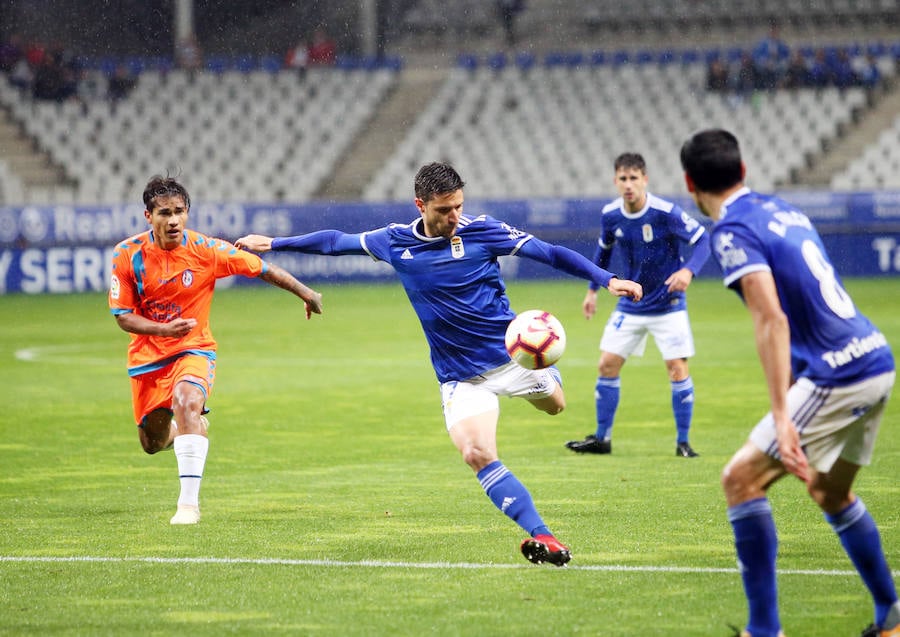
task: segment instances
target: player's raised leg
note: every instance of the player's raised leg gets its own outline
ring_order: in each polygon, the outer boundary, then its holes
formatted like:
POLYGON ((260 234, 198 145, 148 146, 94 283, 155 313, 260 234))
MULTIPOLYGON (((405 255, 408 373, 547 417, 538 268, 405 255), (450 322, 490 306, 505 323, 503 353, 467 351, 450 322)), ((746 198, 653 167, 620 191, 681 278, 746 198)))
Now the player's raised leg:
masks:
MULTIPOLYGON (((535 563, 547 562, 561 567, 570 560, 569 550, 555 538, 537 511, 530 493, 511 471, 499 459, 496 444, 496 433, 499 411, 497 396, 484 388, 472 384, 450 382, 442 385, 445 418, 451 439, 465 461, 473 470, 486 494, 498 509, 522 528, 530 537, 521 544, 521 549, 526 558, 535 563)), ((555 392, 562 389, 557 386, 555 392)))
POLYGON ((144 416, 138 426, 138 434, 143 450, 150 455, 172 447, 177 428, 172 417, 172 411, 167 408, 157 408, 144 416))

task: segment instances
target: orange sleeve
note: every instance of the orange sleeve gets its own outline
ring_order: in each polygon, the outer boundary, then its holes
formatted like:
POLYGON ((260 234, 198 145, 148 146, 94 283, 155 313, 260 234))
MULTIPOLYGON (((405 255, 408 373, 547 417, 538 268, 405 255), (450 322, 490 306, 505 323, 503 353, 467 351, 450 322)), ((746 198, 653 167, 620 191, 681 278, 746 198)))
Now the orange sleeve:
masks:
POLYGON ((216 279, 234 275, 240 275, 253 278, 262 274, 266 268, 265 262, 257 255, 237 248, 229 242, 221 240, 215 240, 216 262, 216 279))

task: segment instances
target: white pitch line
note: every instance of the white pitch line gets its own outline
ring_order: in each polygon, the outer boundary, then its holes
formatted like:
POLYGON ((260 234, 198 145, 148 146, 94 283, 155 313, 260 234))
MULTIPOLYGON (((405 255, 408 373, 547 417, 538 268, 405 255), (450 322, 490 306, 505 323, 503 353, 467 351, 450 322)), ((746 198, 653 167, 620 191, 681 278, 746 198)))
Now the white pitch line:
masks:
MULTIPOLYGON (((531 564, 424 562, 379 561, 375 560, 346 561, 322 559, 185 557, 115 557, 93 556, 0 556, 0 562, 37 563, 139 563, 162 564, 271 565, 354 568, 451 569, 463 570, 484 569, 511 569, 534 568, 531 564)), ((723 574, 738 574, 737 568, 721 568, 662 566, 594 565, 568 565, 565 570, 598 571, 607 572, 723 574)), ((778 575, 836 576, 840 577, 857 576, 857 572, 849 570, 779 569, 778 575)), ((892 576, 899 577, 900 573, 895 571, 892 576)))

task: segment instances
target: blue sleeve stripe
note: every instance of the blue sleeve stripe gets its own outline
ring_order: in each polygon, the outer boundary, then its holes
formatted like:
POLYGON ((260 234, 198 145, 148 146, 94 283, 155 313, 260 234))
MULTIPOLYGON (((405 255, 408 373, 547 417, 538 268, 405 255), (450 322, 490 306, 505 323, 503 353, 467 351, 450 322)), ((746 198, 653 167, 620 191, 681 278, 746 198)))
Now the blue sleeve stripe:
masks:
POLYGON ((524 244, 531 240, 534 236, 529 234, 522 238, 516 245, 512 252, 510 252, 510 256, 516 255, 524 244))
POLYGON ((729 286, 734 282, 750 273, 757 272, 771 272, 770 267, 766 264, 751 264, 733 272, 724 278, 724 285, 729 286))

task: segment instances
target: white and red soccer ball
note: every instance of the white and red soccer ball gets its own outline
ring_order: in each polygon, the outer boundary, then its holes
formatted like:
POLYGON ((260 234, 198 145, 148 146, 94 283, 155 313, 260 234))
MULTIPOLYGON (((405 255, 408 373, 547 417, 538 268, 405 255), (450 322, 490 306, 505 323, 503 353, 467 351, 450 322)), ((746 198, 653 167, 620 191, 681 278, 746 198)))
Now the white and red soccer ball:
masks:
POLYGON ((560 321, 550 313, 542 310, 528 310, 517 315, 508 325, 505 338, 506 348, 511 358, 520 365, 529 369, 543 369, 556 363, 564 353, 566 345, 566 333, 560 321))

